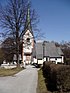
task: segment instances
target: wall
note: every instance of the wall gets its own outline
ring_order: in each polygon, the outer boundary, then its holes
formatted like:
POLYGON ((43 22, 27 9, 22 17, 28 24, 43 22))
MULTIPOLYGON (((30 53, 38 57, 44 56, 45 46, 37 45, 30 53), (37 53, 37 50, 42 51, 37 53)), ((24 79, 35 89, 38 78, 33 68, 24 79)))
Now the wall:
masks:
POLYGON ((62 58, 50 58, 50 61, 52 61, 56 63, 56 65, 59 61, 60 64, 62 62, 62 58))
POLYGON ((37 63, 37 59, 35 58, 33 58, 33 63, 37 63))
MULTIPOLYGON (((26 59, 26 55, 23 54, 30 54, 32 53, 32 50, 34 46, 34 39, 32 34, 28 29, 25 34, 23 36, 23 46, 22 53, 23 51, 22 56, 23 57, 22 60, 23 64, 25 60, 27 64, 28 63, 31 63, 31 57, 30 60, 28 60, 26 59), (29 43, 28 45, 27 39, 29 38, 29 40, 30 38, 29 43)), ((32 55, 30 55, 30 56, 31 56, 32 55)))
POLYGON ((37 62, 38 60, 38 64, 43 64, 43 59, 38 59, 37 62))

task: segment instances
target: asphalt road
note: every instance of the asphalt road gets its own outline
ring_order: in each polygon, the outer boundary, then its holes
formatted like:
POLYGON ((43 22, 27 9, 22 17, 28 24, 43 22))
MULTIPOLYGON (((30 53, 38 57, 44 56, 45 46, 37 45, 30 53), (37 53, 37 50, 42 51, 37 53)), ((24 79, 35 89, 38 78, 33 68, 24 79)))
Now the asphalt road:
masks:
POLYGON ((13 76, 4 77, 0 77, 0 93, 36 93, 37 83, 38 76, 37 73, 37 69, 34 67, 29 65, 29 66, 26 67, 26 69, 13 76))

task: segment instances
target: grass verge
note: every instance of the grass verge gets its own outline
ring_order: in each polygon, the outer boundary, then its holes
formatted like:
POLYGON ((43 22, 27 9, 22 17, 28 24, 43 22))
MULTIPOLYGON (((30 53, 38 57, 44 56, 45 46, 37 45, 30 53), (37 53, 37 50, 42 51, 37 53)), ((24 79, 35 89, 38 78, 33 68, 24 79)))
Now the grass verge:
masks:
POLYGON ((48 93, 45 82, 45 78, 43 77, 43 73, 41 68, 38 72, 38 84, 37 93, 48 93))
POLYGON ((20 67, 15 67, 17 68, 10 69, 0 68, 0 77, 5 76, 11 76, 17 73, 22 70, 24 69, 20 67))

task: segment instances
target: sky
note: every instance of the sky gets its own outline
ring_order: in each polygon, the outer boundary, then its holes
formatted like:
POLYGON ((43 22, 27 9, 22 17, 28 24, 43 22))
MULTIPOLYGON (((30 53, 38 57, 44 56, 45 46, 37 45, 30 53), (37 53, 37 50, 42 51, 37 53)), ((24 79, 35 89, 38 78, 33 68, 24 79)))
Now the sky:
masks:
POLYGON ((65 41, 70 41, 70 0, 32 0, 32 4, 34 8, 35 8, 37 12, 40 17, 39 16, 40 20, 39 27, 45 34, 46 39, 45 37, 45 39, 51 41, 56 41, 60 42, 64 40, 65 41))
MULTIPOLYGON (((70 41, 70 0, 31 0, 32 4, 32 6, 36 11, 39 17, 40 21, 38 24, 38 28, 45 34, 45 36, 44 40, 51 41, 61 42, 62 41, 70 41)), ((4 4, 6 0, 0 0, 0 2, 4 4)))

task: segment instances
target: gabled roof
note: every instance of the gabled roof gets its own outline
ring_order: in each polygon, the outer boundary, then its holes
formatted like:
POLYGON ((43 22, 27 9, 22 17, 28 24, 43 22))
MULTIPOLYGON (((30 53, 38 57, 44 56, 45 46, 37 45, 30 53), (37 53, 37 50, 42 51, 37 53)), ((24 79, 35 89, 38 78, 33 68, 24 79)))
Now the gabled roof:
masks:
POLYGON ((43 42, 39 42, 37 43, 36 44, 36 58, 38 59, 42 59, 43 57, 43 42))
POLYGON ((59 48, 61 47, 57 47, 56 48, 55 43, 47 42, 37 42, 35 46, 35 50, 36 52, 35 51, 36 55, 37 60, 38 59, 42 59, 44 57, 42 56, 49 57, 62 57, 60 56, 64 54, 63 53, 61 49, 59 48))
POLYGON ((32 56, 35 57, 36 57, 36 43, 35 43, 33 48, 32 51, 32 56))
POLYGON ((64 55, 60 47, 57 47, 58 54, 60 55, 64 55))
POLYGON ((55 57, 59 57, 62 56, 58 53, 57 48, 54 43, 48 42, 46 43, 44 43, 44 56, 55 57))

